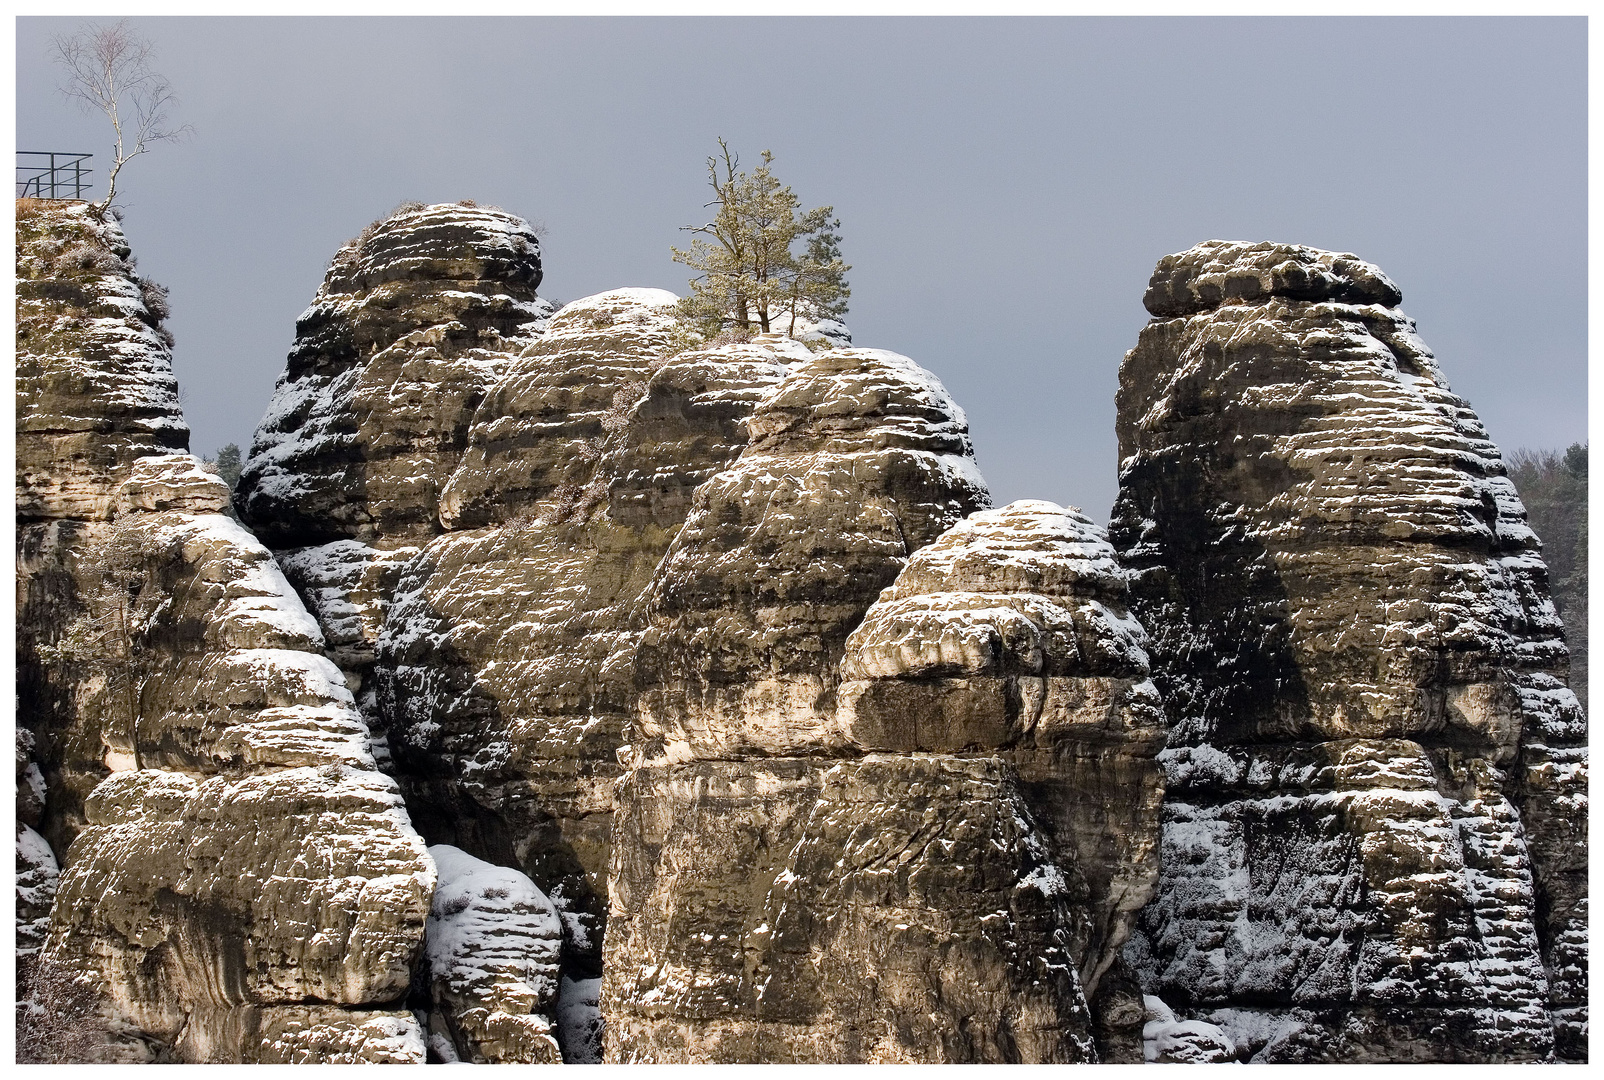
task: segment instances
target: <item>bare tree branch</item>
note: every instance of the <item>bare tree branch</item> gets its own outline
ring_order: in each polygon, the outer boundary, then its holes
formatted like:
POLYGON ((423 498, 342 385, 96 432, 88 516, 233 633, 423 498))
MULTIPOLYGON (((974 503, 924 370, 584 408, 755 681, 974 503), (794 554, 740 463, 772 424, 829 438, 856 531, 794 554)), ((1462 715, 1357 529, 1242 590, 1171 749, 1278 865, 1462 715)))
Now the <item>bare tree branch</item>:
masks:
POLYGON ((92 208, 102 216, 111 205, 120 171, 131 159, 148 152, 154 143, 178 141, 193 132, 191 125, 172 126, 168 113, 179 101, 167 79, 148 65, 154 54, 154 44, 136 33, 124 20, 113 25, 87 24, 71 35, 53 39, 52 59, 64 69, 60 92, 88 112, 100 111, 110 120, 116 137, 106 196, 92 208))

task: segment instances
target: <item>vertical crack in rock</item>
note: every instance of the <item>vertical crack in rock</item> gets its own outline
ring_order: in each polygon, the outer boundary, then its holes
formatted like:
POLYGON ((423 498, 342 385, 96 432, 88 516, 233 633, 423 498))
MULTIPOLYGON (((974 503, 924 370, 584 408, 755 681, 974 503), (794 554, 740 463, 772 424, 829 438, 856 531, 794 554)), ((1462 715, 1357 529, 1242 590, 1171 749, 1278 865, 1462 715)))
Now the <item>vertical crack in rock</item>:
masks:
POLYGON ((1568 659, 1535 538, 1494 446, 1470 407, 1452 392, 1384 274, 1355 257, 1296 246, 1210 242, 1160 261, 1144 302, 1153 317, 1122 365, 1118 403, 1121 484, 1110 535, 1134 577, 1133 610, 1152 634, 1153 667, 1170 719, 1161 883, 1125 956, 1147 991, 1187 1016, 1220 1025, 1241 1056, 1262 1060, 1487 1061, 1585 1057, 1585 719, 1565 681, 1568 659))

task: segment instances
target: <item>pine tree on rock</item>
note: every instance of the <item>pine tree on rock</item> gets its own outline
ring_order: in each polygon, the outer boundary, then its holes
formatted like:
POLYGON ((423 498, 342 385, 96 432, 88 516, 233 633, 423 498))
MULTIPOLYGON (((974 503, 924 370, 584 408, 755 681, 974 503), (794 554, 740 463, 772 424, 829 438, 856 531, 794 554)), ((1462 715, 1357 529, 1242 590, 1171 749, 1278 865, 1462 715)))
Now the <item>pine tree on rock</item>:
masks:
POLYGON ((709 181, 716 198, 705 205, 718 208, 713 222, 682 228, 697 235, 688 250, 671 248, 674 260, 689 266, 700 275, 690 282, 691 292, 679 302, 679 317, 693 333, 707 340, 729 330, 741 336, 774 330, 795 334, 798 321, 842 317, 851 293, 844 275, 851 267, 841 259, 839 225, 830 205, 801 212, 798 197, 772 174, 772 152, 764 150, 761 165, 750 173, 738 172, 739 159, 720 138, 720 155, 708 159, 709 181))

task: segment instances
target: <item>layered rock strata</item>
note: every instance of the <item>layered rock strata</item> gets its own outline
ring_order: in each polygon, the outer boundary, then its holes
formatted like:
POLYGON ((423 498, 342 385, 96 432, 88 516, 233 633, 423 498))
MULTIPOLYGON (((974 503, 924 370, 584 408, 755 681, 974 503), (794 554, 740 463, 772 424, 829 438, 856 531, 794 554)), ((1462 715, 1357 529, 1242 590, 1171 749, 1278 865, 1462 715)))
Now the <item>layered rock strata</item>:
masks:
POLYGON ((107 1008, 105 1057, 212 1061, 422 1061, 424 1050, 418 1022, 401 1007, 421 940, 434 869, 391 781, 375 771, 364 726, 314 624, 263 546, 224 512, 228 488, 184 451, 187 440, 171 370, 164 290, 138 278, 120 232, 78 204, 19 205, 18 720, 19 894, 28 942, 68 969, 88 973, 107 1008))
MULTIPOLYGON (((117 222, 96 218, 85 204, 19 200, 17 217, 16 485, 19 528, 38 522, 104 519, 124 470, 139 457, 187 450, 189 433, 181 413, 168 336, 164 328, 165 290, 139 277, 129 246, 117 222)), ((29 618, 22 625, 38 625, 39 618, 29 618)))
POLYGON ((567 928, 564 974, 579 981, 599 978, 617 752, 634 709, 633 654, 642 629, 637 602, 685 515, 696 483, 736 455, 746 439, 742 421, 762 392, 809 352, 802 345, 773 341, 670 356, 673 295, 655 290, 620 290, 573 302, 552 319, 543 338, 518 357, 475 414, 462 464, 445 488, 440 516, 450 531, 427 544, 404 568, 378 643, 377 711, 385 720, 397 771, 425 834, 502 865, 519 867, 562 910, 567 928))
POLYGON ((848 641, 837 723, 852 746, 867 751, 925 754, 990 754, 1006 766, 1066 884, 1073 919, 1064 926, 1082 990, 1093 1006, 1101 1059, 1135 1058, 1139 1002, 1131 989, 1103 979, 1157 882, 1161 772, 1155 757, 1166 737, 1163 711, 1149 674, 1145 631, 1127 612, 1127 582, 1102 529, 1078 512, 1042 502, 1016 502, 1003 509, 973 514, 916 554, 848 641))
POLYGON ((408 819, 395 783, 375 769, 365 729, 338 669, 321 653, 321 636, 264 547, 223 511, 227 485, 187 455, 140 459, 115 497, 116 514, 91 545, 75 554, 85 612, 63 638, 85 674, 79 689, 79 740, 97 743, 109 775, 89 792, 83 827, 67 852, 51 919, 49 952, 79 969, 96 971, 115 1010, 187 1061, 422 1060, 422 1033, 402 1005, 421 944, 435 870, 408 819))
POLYGON ((103 773, 96 761, 76 762, 65 726, 72 709, 72 680, 63 667, 45 660, 66 624, 80 612, 70 555, 112 514, 115 495, 131 464, 144 456, 183 452, 188 442, 165 328, 165 290, 139 277, 132 254, 118 223, 91 215, 86 204, 18 200, 16 254, 17 302, 17 688, 19 728, 29 732, 31 761, 49 791, 49 814, 42 792, 35 815, 19 805, 20 819, 42 833, 59 855, 71 841, 85 795, 103 773))
POLYGON ((329 647, 370 722, 374 721, 370 675, 387 599, 395 589, 401 567, 423 542, 442 531, 437 517, 441 492, 460 460, 474 410, 520 349, 538 338, 554 307, 535 293, 542 276, 538 238, 530 224, 501 210, 464 204, 404 205, 338 250, 312 304, 297 322, 297 338, 243 467, 234 502, 239 514, 278 555, 285 572, 321 625, 329 647))
POLYGON ((367 543, 423 540, 438 533, 437 508, 441 489, 457 464, 474 410, 513 354, 536 338, 553 308, 535 293, 542 276, 538 239, 527 223, 505 212, 463 204, 407 205, 371 226, 337 253, 313 302, 297 321, 296 340, 242 470, 234 501, 241 515, 274 550, 351 539, 367 543))
POLYGON ((1535 537, 1493 444, 1399 308, 1400 292, 1378 269, 1351 256, 1286 245, 1210 242, 1160 261, 1144 302, 1153 317, 1122 365, 1117 409, 1122 481, 1110 534, 1134 577, 1133 609, 1153 635, 1153 666, 1170 722, 1161 883, 1126 956, 1144 987, 1184 1018, 1220 1025, 1240 1057, 1258 1060, 1487 1061, 1585 1057, 1585 718, 1565 682, 1567 654, 1535 537))
MULTIPOLYGON (((563 924, 558 1032, 570 1061, 596 1054, 595 1019, 617 752, 634 705, 633 649, 642 627, 637 601, 689 509, 692 490, 740 453, 751 408, 809 349, 779 338, 675 353, 671 293, 625 289, 586 298, 496 338, 482 336, 471 350, 431 352, 441 299, 458 295, 453 234, 427 221, 454 208, 430 208, 379 224, 373 235, 408 253, 413 293, 390 295, 382 267, 363 278, 335 265, 309 316, 245 471, 237 503, 245 520, 259 524, 320 625, 376 733, 375 752, 400 781, 415 821, 429 840, 526 875, 558 911, 563 924), (457 386, 471 374, 478 389, 407 412, 408 403, 429 401, 418 385, 457 386), (346 349, 344 339, 377 335, 387 321, 396 325, 372 351, 346 349), (422 515, 416 489, 374 476, 428 479, 422 515)), ((453 1046, 463 1057, 522 1054, 455 1032, 453 1046)), ((388 256, 369 240, 355 250, 377 266, 388 256)))
POLYGON ((958 409, 929 375, 896 354, 837 349, 793 370, 747 421, 754 438, 736 462, 697 490, 691 514, 658 571, 646 604, 651 625, 636 657, 642 692, 633 767, 619 788, 603 1000, 607 1061, 1070 1061, 1097 1059, 1087 996, 1156 876, 1159 716, 1137 627, 1123 612, 1124 579, 1094 525, 1048 504, 1023 504, 959 520, 987 502, 958 409), (1081 756, 1101 752, 1131 830, 1125 835, 1053 797, 1083 781, 1081 756))

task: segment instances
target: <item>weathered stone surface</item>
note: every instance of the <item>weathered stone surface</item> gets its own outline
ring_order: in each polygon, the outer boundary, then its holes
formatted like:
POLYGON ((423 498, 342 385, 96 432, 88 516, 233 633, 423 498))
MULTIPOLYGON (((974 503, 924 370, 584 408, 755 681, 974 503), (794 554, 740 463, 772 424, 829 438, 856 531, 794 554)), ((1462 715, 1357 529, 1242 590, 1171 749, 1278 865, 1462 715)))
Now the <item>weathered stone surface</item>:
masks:
POLYGON ((476 1063, 561 1063, 562 1057, 554 1032, 563 934, 558 910, 527 876, 513 869, 483 862, 447 844, 429 848, 439 874, 426 931, 431 995, 435 1007, 430 1028, 451 1038, 455 1058, 476 1063))
POLYGON ((234 498, 241 517, 275 550, 352 539, 388 547, 436 535, 439 493, 460 459, 473 411, 514 354, 538 336, 553 307, 535 293, 542 276, 538 240, 526 222, 502 211, 459 204, 410 205, 375 223, 338 252, 313 303, 298 321, 296 342, 241 474, 234 498))
POLYGON ((183 1061, 293 1065, 316 1064, 422 1064, 425 1060, 424 1042, 415 1017, 410 1012, 351 1009, 334 1006, 281 1005, 269 1007, 247 1005, 215 1010, 194 1016, 185 1027, 174 1050, 183 1061))
POLYGON ((1094 525, 1048 504, 1020 504, 947 527, 988 500, 969 453, 962 415, 928 374, 895 354, 843 349, 801 364, 759 404, 748 424, 755 437, 739 459, 696 490, 690 516, 656 574, 646 609, 651 625, 637 658, 643 703, 631 771, 619 788, 603 997, 607 1061, 1095 1061, 1092 1023, 1078 968, 1099 974, 1125 930, 1109 926, 1141 905, 1155 875, 1158 737, 1162 727, 1136 625, 1124 615, 1124 579, 1094 525), (1039 820, 1055 789, 1075 782, 1075 742, 1133 738, 1129 765, 1108 770, 1134 831, 1119 841, 1146 867, 1095 867, 1114 903, 1094 910, 1078 847, 1105 861, 1115 838, 1093 835, 1112 825, 1064 807, 1049 825, 1039 820))
POLYGON ((1143 1060, 1150 1063, 1200 1064, 1230 1062, 1235 1060, 1237 1052, 1234 1040, 1219 1026, 1202 1021, 1178 1021, 1173 1012, 1160 998, 1150 995, 1143 998, 1148 1019, 1142 1030, 1143 1060))
POLYGON ((375 684, 398 774, 423 834, 527 873, 563 912, 567 929, 564 974, 577 982, 598 978, 617 753, 634 706, 633 655, 642 627, 637 604, 690 504, 690 490, 745 445, 744 420, 765 390, 778 384, 791 362, 812 356, 797 343, 757 342, 668 357, 671 293, 623 289, 566 305, 481 406, 472 428, 469 454, 446 490, 450 521, 478 523, 435 538, 405 566, 380 636, 375 684))
POLYGON ((16 913, 16 956, 21 958, 33 955, 42 947, 49 932, 50 914, 59 882, 59 868, 56 858, 44 838, 33 829, 19 821, 16 827, 16 868, 15 875, 16 913))
POLYGON ((114 512, 116 493, 139 458, 180 452, 187 447, 188 431, 181 413, 164 318, 165 290, 140 278, 124 235, 115 221, 95 219, 86 204, 19 200, 16 237, 17 513, 17 721, 30 734, 34 776, 46 783, 35 807, 19 805, 23 820, 40 832, 58 854, 67 850, 84 796, 98 776, 84 780, 73 761, 68 718, 73 713, 71 677, 45 658, 68 623, 81 613, 74 573, 75 554, 114 512))
POLYGON ((879 590, 892 583, 910 553, 934 539, 967 513, 990 503, 974 461, 965 416, 933 377, 902 355, 876 350, 829 350, 800 364, 760 403, 748 422, 752 440, 733 465, 697 488, 691 513, 663 559, 645 602, 651 625, 636 657, 641 735, 672 757, 728 757, 749 754, 806 754, 844 745, 833 727, 837 667, 850 634, 879 590))
POLYGON ((1155 758, 1166 736, 1162 708, 1148 673, 1145 633, 1126 610, 1127 581, 1101 528, 1079 513, 1050 503, 1025 501, 971 515, 915 554, 847 641, 837 723, 852 746, 869 751, 994 754, 1012 766, 1056 863, 1078 881, 1070 948, 1087 996, 1092 996, 1157 880, 1161 773, 1155 758))
POLYGON ((1162 882, 1126 955, 1149 993, 1228 1032, 1240 1056, 1268 1060, 1512 1060, 1585 1055, 1585 815, 1585 719, 1565 683, 1566 653, 1533 536, 1497 453, 1468 404, 1454 395, 1383 274, 1352 256, 1279 245, 1208 243, 1160 261, 1146 302, 1154 317, 1122 364, 1118 414, 1122 483, 1110 532, 1134 578, 1133 609, 1152 635, 1153 667, 1170 719, 1162 882))
POLYGON ((101 519, 110 515, 110 495, 138 457, 187 450, 189 432, 180 409, 168 338, 162 326, 163 292, 138 277, 123 233, 115 221, 95 219, 85 203, 20 201, 18 205, 16 248, 17 299, 16 410, 17 519, 22 523, 55 518, 101 519))
POLYGON ((373 547, 356 540, 342 540, 323 545, 276 552, 276 559, 285 576, 305 604, 323 634, 325 654, 341 669, 367 723, 380 742, 375 745, 381 766, 387 767, 389 758, 385 732, 374 701, 375 690, 370 676, 377 657, 378 640, 387 608, 393 598, 406 563, 420 551, 414 544, 385 549, 373 547))
POLYGON ((187 1061, 422 1060, 421 1034, 410 1012, 364 1018, 347 1006, 384 1007, 404 997, 421 944, 434 871, 392 780, 376 771, 364 727, 338 669, 321 654, 321 635, 263 546, 221 510, 223 485, 185 454, 139 461, 112 501, 119 513, 68 554, 83 607, 57 646, 75 709, 65 726, 66 774, 87 791, 81 826, 67 851, 51 920, 49 952, 81 969, 95 970, 116 1010, 187 1061))
POLYGON ((38 828, 42 821, 47 790, 43 776, 34 758, 36 743, 35 735, 25 727, 18 726, 15 730, 16 753, 15 757, 16 819, 19 823, 38 828))
POLYGON ((1073 922, 1071 890, 1046 849, 1009 769, 993 758, 872 756, 842 763, 796 758, 641 766, 621 786, 613 900, 602 1001, 608 1061, 824 1062, 829 1061, 1073 1061, 1094 1059, 1087 1015, 1064 928, 1073 922))
POLYGON ((545 339, 526 349, 486 397, 467 434, 467 448, 441 500, 440 519, 448 529, 469 529, 508 521, 541 500, 553 497, 576 508, 587 492, 594 501, 602 492, 591 490, 604 440, 619 427, 626 413, 644 394, 645 384, 671 347, 674 295, 663 290, 623 289, 591 296, 565 306, 547 325, 545 339))

